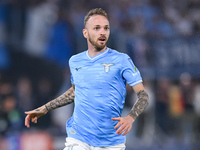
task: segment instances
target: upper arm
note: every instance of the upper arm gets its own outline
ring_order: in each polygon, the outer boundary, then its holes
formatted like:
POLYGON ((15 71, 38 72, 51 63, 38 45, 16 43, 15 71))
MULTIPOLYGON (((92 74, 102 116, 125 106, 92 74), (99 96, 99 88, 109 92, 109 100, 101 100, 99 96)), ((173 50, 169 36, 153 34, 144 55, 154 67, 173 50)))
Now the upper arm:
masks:
POLYGON ((144 98, 147 103, 147 106, 149 102, 149 98, 147 93, 143 85, 143 83, 140 83, 132 87, 135 93, 137 94, 139 100, 141 97, 144 101, 144 98))
POLYGON ((122 76, 130 86, 134 86, 142 82, 142 78, 139 71, 135 65, 134 64, 130 57, 128 55, 124 55, 123 60, 122 58, 123 62, 122 68, 121 72, 122 76))
POLYGON ((140 83, 134 86, 132 86, 133 89, 136 94, 137 94, 141 91, 145 91, 145 89, 143 85, 143 83, 140 83))

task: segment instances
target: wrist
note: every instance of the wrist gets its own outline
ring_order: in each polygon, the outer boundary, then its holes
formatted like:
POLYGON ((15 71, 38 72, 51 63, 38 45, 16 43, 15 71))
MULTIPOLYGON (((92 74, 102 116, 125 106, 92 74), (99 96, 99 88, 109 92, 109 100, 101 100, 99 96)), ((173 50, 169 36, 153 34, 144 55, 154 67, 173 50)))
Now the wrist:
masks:
POLYGON ((48 106, 47 108, 46 103, 43 107, 43 112, 44 110, 45 114, 49 111, 48 106))
POLYGON ((137 116, 137 115, 131 112, 127 115, 129 116, 134 120, 136 120, 137 116))
POLYGON ((129 114, 128 113, 127 117, 131 122, 132 123, 136 120, 129 114))

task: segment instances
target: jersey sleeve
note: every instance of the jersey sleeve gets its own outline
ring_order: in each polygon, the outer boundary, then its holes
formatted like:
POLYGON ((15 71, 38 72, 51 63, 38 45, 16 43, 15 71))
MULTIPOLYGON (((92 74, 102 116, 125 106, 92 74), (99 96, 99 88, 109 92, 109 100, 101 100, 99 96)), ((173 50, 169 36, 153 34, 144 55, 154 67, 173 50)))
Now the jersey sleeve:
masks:
POLYGON ((122 69, 121 74, 122 76, 130 86, 134 86, 142 82, 142 78, 139 71, 135 65, 134 64, 130 57, 126 54, 125 54, 122 61, 122 69))
POLYGON ((71 72, 70 71, 71 77, 71 84, 74 85, 74 82, 73 77, 71 72))
POLYGON ((71 85, 72 83, 74 86, 74 81, 72 71, 72 65, 71 61, 73 60, 71 60, 72 56, 69 60, 69 65, 71 77, 71 85))

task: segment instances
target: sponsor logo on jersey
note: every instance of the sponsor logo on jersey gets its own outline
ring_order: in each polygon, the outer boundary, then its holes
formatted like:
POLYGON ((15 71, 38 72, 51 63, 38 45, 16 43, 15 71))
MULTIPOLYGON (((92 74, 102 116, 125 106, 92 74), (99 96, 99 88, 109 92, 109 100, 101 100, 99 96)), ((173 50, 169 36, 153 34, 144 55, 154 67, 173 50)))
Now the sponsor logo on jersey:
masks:
POLYGON ((134 76, 137 76, 138 74, 138 72, 136 72, 131 74, 134 76))

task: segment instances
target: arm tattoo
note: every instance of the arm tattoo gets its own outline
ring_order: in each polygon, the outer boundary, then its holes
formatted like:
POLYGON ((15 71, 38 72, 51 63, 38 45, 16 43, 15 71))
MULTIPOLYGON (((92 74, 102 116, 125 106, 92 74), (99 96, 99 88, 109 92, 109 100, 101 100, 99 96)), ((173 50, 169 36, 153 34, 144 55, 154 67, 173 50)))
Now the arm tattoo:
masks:
POLYGON ((74 102, 75 95, 74 92, 74 88, 72 87, 64 93, 62 95, 55 99, 51 101, 46 104, 45 105, 45 106, 47 110, 48 111, 64 106, 70 104, 74 102))
POLYGON ((137 94, 138 98, 138 99, 129 113, 130 116, 135 120, 139 115, 140 114, 144 111, 147 106, 148 106, 149 102, 148 94, 143 90, 142 90, 137 94))

